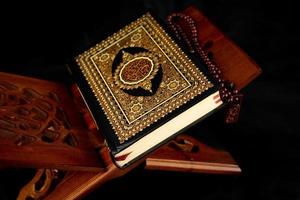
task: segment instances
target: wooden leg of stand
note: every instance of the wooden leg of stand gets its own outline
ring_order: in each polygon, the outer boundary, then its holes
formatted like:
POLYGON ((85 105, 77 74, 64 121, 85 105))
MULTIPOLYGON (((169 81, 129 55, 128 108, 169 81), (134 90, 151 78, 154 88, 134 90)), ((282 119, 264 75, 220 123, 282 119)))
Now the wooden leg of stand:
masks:
POLYGON ((138 165, 140 163, 137 163, 124 170, 119 169, 114 165, 110 165, 107 170, 108 171, 98 173, 90 172, 73 172, 66 177, 63 182, 58 185, 53 192, 48 195, 45 199, 48 200, 64 199, 67 200, 79 199, 83 197, 89 193, 93 190, 99 187, 105 183, 113 179, 123 175, 127 173, 138 165))
POLYGON ((54 200, 61 199, 68 200, 79 199, 86 195, 93 190, 107 182, 111 180, 120 176, 124 175, 144 161, 142 160, 136 163, 129 167, 125 169, 121 169, 117 168, 114 164, 110 163, 105 171, 97 172, 71 171, 67 172, 67 173, 60 183, 57 184, 52 191, 49 191, 53 180, 56 176, 53 176, 53 170, 47 169, 39 169, 33 179, 21 189, 17 200, 26 200, 27 198, 34 199, 39 199, 54 200))
POLYGON ((65 175, 63 179, 56 185, 51 185, 53 180, 55 179, 55 175, 53 174, 53 170, 47 169, 39 169, 33 179, 27 184, 22 188, 19 194, 18 200, 24 200, 28 198, 35 199, 39 199, 54 200, 61 199, 68 200, 79 199, 86 195, 93 190, 107 182, 113 179, 124 175, 136 167, 144 161, 143 159, 136 163, 130 166, 125 169, 120 169, 115 166, 112 162, 108 153, 107 149, 103 148, 100 153, 103 159, 106 164, 106 170, 100 172, 68 171, 65 175))
POLYGON ((40 199, 46 196, 47 193, 52 183, 53 179, 57 178, 56 177, 55 172, 56 174, 55 170, 47 169, 38 169, 37 172, 31 181, 22 188, 18 196, 17 200, 25 200, 29 198, 32 199, 40 199))

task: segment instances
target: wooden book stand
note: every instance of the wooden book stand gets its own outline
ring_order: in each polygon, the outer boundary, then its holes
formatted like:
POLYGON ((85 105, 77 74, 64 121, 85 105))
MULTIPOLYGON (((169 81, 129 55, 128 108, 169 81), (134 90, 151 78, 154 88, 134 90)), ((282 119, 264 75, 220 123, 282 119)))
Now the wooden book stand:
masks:
MULTIPOLYGON (((228 152, 210 147, 187 135, 182 134, 144 159, 123 170, 118 169, 112 162, 100 134, 95 129, 88 111, 80 98, 75 85, 71 86, 72 95, 65 86, 46 81, 1 73, 0 90, 0 167, 28 167, 39 168, 33 179, 21 189, 18 199, 61 199, 78 199, 110 180, 125 174, 140 164, 145 162, 145 168, 149 169, 179 171, 208 173, 239 174, 241 170, 228 152)), ((199 32, 199 39, 214 56, 214 61, 219 64, 225 77, 234 82, 240 90, 261 73, 260 69, 243 51, 227 38, 198 10, 194 7, 190 7, 183 11, 196 21, 199 32)))

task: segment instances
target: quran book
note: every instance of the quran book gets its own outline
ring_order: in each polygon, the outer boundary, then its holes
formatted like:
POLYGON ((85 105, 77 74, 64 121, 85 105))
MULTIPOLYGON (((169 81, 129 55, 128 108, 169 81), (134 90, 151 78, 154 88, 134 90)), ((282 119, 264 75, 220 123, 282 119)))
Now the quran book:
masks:
POLYGON ((166 26, 150 13, 146 13, 129 24, 76 57, 73 65, 70 69, 77 82, 82 95, 98 127, 104 136, 113 160, 117 166, 123 168, 146 155, 185 129, 209 115, 223 104, 220 98, 218 85, 208 74, 202 61, 194 56, 188 54, 184 47, 168 32, 166 26))

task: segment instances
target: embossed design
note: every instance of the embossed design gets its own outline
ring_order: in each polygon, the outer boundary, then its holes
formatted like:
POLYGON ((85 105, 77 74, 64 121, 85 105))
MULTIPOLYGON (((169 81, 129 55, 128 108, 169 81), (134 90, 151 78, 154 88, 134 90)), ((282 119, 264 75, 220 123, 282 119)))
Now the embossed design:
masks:
POLYGON ((176 90, 176 89, 179 85, 179 81, 175 80, 174 80, 170 82, 167 86, 169 90, 176 90))
POLYGON ((77 57, 76 60, 95 96, 102 108, 113 128, 120 143, 122 143, 174 110, 205 91, 213 85, 197 68, 154 19, 148 12, 138 19, 82 54, 77 57), (108 53, 107 54, 116 56, 123 48, 142 48, 147 50, 144 55, 136 53, 132 54, 128 53, 119 65, 116 70, 112 70, 114 63, 113 59, 109 59, 104 63, 99 61, 98 56, 108 53), (162 76, 159 86, 156 91, 149 95, 144 95, 142 99, 137 95, 131 95, 126 89, 130 91, 141 88, 148 90, 153 86, 152 81, 158 76, 161 70, 162 76), (137 105, 143 105, 139 110, 137 105), (139 111, 133 113, 133 108, 139 111), (141 69, 141 71, 132 72, 132 71, 141 69), (130 58, 126 60, 126 56, 130 58))
POLYGON ((103 62, 107 61, 110 57, 108 53, 106 53, 102 54, 99 58, 99 61, 103 62))
POLYGON ((131 108, 131 112, 135 113, 139 112, 142 108, 142 104, 138 103, 136 104, 134 104, 131 108))
POLYGON ((131 60, 125 64, 123 66, 120 71, 119 77, 121 81, 125 84, 131 85, 136 84, 146 79, 150 74, 153 70, 153 61, 146 57, 138 57, 136 58, 131 60))
POLYGON ((73 138, 74 142, 66 143, 64 138, 71 137, 72 133, 68 119, 64 110, 60 105, 60 100, 57 94, 53 92, 49 92, 46 94, 42 94, 38 91, 32 88, 19 86, 8 82, 0 81, 0 138, 5 139, 13 140, 17 146, 28 145, 37 142, 47 143, 62 142, 69 146, 76 146, 75 138, 73 138))
POLYGON ((152 92, 152 86, 151 81, 157 73, 159 68, 158 57, 146 52, 133 55, 129 54, 130 53, 123 52, 122 60, 123 60, 117 68, 114 77, 116 85, 123 89, 135 89, 140 87, 151 92, 152 92))
POLYGON ((143 36, 139 33, 134 34, 131 38, 131 41, 134 42, 139 41, 142 37, 143 36))

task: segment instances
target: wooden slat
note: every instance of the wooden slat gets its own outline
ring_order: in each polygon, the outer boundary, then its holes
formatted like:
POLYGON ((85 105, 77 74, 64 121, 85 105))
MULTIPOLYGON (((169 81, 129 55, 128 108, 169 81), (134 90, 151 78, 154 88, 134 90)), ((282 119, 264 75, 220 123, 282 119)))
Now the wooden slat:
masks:
POLYGON ((193 172, 198 173, 223 174, 239 174, 241 170, 229 153, 227 151, 210 147, 191 137, 187 135, 181 135, 176 138, 186 144, 181 144, 175 143, 178 146, 174 146, 175 139, 168 144, 160 148, 151 155, 147 157, 146 162, 146 169, 156 170, 173 171, 193 172), (191 144, 194 150, 185 149, 184 150, 185 146, 190 146, 191 144))

